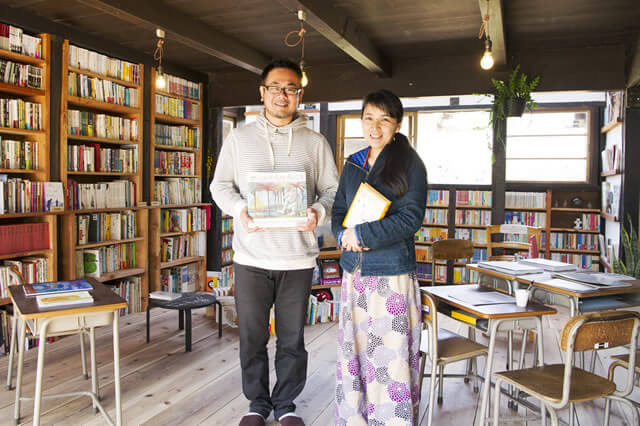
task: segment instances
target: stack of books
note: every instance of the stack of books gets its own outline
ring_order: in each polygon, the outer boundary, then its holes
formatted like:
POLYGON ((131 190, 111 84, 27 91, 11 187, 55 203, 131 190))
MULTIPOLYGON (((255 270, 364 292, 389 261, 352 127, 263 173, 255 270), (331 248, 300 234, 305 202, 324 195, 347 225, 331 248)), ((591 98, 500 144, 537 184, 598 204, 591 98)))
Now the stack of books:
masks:
POLYGON ((32 284, 27 284, 23 286, 26 297, 35 297, 37 303, 40 308, 45 308, 81 304, 88 304, 93 303, 93 298, 88 291, 93 289, 91 284, 85 280, 76 280, 72 281, 62 281, 32 284))

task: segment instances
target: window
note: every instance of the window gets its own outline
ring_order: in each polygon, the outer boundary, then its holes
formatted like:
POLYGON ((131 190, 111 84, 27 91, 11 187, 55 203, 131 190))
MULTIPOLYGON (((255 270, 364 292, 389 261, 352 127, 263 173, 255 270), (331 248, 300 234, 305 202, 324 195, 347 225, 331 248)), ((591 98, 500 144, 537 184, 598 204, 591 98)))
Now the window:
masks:
POLYGON ((588 182, 590 112, 586 110, 581 111, 546 111, 527 113, 520 117, 510 117, 507 122, 506 153, 506 180, 524 182, 588 182))
POLYGON ((489 125, 489 111, 437 111, 435 112, 419 112, 417 118, 417 151, 425 164, 427 171, 428 180, 430 184, 479 184, 486 185, 491 184, 492 170, 492 160, 491 129, 489 125))
MULTIPOLYGON (((345 161, 350 155, 358 151, 367 147, 368 145, 363 136, 361 122, 360 114, 346 114, 338 117, 338 136, 336 150, 336 162, 339 173, 345 161)), ((415 113, 405 113, 402 122, 400 132, 407 136, 410 142, 415 146, 415 136, 414 124, 415 113)))

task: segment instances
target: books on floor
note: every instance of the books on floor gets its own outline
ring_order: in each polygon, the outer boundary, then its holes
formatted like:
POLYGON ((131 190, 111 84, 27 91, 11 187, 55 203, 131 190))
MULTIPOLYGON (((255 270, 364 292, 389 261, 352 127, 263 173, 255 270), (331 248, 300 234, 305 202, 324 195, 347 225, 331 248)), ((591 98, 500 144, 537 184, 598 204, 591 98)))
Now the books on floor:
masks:
POLYGON ((479 262, 478 266, 485 269, 488 269, 510 275, 519 275, 530 274, 543 273, 543 268, 514 261, 486 261, 484 262, 479 262))
POLYGON ((61 281, 31 284, 27 284, 23 286, 25 295, 30 296, 46 295, 76 292, 91 290, 93 289, 92 285, 85 280, 74 280, 72 281, 61 281))
POLYGON ((568 263, 562 262, 541 258, 534 258, 530 259, 523 259, 519 261, 519 263, 540 267, 545 271, 557 272, 562 271, 574 271, 577 269, 576 265, 568 263))
POLYGON ((88 291, 74 291, 72 292, 54 294, 45 294, 37 295, 36 298, 37 303, 40 308, 44 308, 82 304, 92 304, 94 299, 88 291))

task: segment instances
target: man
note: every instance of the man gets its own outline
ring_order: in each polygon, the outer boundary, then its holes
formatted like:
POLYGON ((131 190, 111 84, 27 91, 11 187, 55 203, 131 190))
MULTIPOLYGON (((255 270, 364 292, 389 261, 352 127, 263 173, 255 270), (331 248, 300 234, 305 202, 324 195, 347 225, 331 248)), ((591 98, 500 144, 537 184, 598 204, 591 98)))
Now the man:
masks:
POLYGON ((288 60, 275 60, 265 67, 259 89, 265 113, 258 116, 256 122, 232 131, 223 144, 210 188, 213 198, 220 208, 234 217, 234 240, 235 299, 239 322, 241 364, 243 392, 250 401, 249 413, 242 418, 240 426, 263 425, 273 409, 276 418, 284 426, 304 425, 302 419, 295 415, 294 399, 300 394, 306 381, 307 353, 305 349, 303 328, 311 285, 312 274, 318 252, 315 228, 329 220, 338 182, 338 176, 331 149, 323 136, 306 127, 307 116, 296 113, 304 91, 301 86, 302 71, 297 64, 288 60), (248 196, 247 173, 252 172, 294 172, 305 171, 307 188, 307 222, 295 228, 257 229, 248 214, 247 200, 248 196), (275 365, 277 381, 270 394, 267 350, 269 313, 273 305, 275 310, 275 328, 277 337, 275 365))

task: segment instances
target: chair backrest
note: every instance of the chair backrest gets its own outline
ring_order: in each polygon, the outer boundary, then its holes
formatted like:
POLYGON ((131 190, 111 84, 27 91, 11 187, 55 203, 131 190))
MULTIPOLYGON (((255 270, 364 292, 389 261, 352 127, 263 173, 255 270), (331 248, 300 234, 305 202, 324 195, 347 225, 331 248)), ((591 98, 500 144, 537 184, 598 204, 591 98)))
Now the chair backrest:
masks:
POLYGON ((539 253, 542 253, 541 246, 541 228, 515 224, 503 224, 499 225, 491 225, 486 227, 487 249, 487 256, 488 260, 513 260, 515 257, 512 252, 529 252, 531 248, 531 242, 534 237, 539 253), (514 242, 513 235, 518 235, 518 240, 514 242))
POLYGON ((429 353, 432 354, 432 362, 435 362, 438 352, 437 342, 438 340, 437 305, 435 299, 428 293, 424 291, 421 291, 422 311, 423 325, 429 332, 429 353))
POLYGON ((440 260, 453 261, 463 260, 465 263, 469 263, 473 257, 474 253, 473 242, 469 240, 453 239, 445 239, 443 240, 435 241, 431 247, 432 271, 432 285, 436 285, 436 262, 440 260))
MULTIPOLYGON (((607 349, 621 346, 629 345, 629 365, 635 365, 636 359, 636 348, 640 326, 640 314, 630 311, 609 311, 583 315, 569 319, 563 328, 561 335, 560 347, 565 353, 565 362, 562 400, 556 404, 551 404, 557 407, 563 407, 568 401, 570 391, 574 352, 582 352, 590 350, 607 349)), ((634 379, 633 369, 629 369, 624 390, 616 391, 616 394, 627 394, 632 391, 634 379)))

